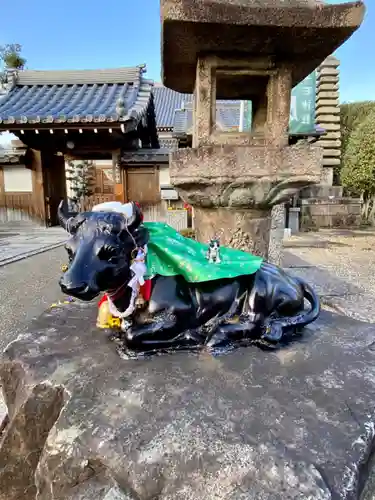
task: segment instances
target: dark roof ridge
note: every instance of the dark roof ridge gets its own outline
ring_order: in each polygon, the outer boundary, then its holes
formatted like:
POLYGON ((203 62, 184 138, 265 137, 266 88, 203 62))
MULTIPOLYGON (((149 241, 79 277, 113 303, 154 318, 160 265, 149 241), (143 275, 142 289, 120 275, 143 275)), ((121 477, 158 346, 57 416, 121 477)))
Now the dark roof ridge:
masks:
POLYGON ((76 84, 80 85, 85 84, 110 84, 139 83, 146 70, 145 64, 139 66, 102 69, 65 70, 23 70, 17 72, 15 84, 20 86, 43 85, 72 85, 76 84))

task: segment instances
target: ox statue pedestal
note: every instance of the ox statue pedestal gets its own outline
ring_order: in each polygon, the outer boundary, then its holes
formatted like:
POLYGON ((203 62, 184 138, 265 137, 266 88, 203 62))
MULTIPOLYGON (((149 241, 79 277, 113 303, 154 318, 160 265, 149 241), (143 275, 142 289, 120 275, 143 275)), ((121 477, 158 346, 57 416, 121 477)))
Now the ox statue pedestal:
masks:
POLYGON ((205 352, 191 353, 182 352, 139 360, 123 360, 117 354, 114 343, 95 327, 96 306, 74 303, 52 309, 30 325, 29 330, 7 348, 0 365, 0 380, 11 420, 3 434, 0 446, 0 500, 148 500, 152 498, 167 500, 250 499, 357 500, 369 477, 375 425, 374 326, 325 312, 297 341, 276 351, 263 351, 255 347, 241 348, 217 358, 205 352))

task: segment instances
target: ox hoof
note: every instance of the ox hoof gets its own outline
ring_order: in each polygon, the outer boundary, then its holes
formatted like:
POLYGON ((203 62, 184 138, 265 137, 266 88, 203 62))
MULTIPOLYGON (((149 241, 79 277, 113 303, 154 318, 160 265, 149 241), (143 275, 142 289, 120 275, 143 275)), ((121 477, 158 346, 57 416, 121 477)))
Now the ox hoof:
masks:
POLYGON ((228 345, 229 341, 228 337, 224 332, 218 331, 217 330, 205 343, 206 347, 213 348, 222 347, 228 345))
POLYGON ((276 323, 272 323, 264 327, 264 330, 262 335, 261 338, 272 343, 276 343, 280 341, 283 335, 283 329, 281 325, 276 323))

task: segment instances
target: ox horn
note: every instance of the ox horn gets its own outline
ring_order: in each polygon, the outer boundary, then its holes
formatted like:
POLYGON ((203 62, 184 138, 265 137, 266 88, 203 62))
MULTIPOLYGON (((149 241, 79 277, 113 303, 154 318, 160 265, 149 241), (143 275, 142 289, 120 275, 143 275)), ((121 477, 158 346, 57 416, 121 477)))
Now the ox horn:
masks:
POLYGON ((69 232, 68 228, 68 224, 69 218, 66 214, 64 209, 65 205, 65 204, 64 200, 62 200, 59 205, 58 208, 58 214, 57 212, 59 222, 62 227, 67 231, 69 232))
POLYGON ((142 211, 141 210, 138 204, 134 202, 132 202, 132 214, 127 220, 127 226, 129 231, 133 231, 142 223, 143 219, 142 211))
POLYGON ((71 234, 74 234, 78 228, 84 221, 86 218, 82 214, 74 213, 67 213, 65 210, 65 203, 63 199, 58 206, 58 217, 60 224, 65 230, 71 234), (81 215, 81 217, 77 217, 77 215, 81 215))

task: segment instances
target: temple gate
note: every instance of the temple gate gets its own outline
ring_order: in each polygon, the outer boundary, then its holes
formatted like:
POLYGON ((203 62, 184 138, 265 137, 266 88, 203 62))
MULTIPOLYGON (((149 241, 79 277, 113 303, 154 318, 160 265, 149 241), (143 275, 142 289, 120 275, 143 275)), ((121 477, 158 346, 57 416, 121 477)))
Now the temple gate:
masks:
POLYGON ((1 89, 2 97, 0 104, 0 132, 6 131, 15 134, 27 148, 24 164, 31 169, 33 177, 33 212, 38 220, 48 225, 57 225, 57 204, 66 197, 65 168, 64 156, 68 156, 73 159, 108 159, 112 161, 114 192, 114 197, 121 201, 125 201, 123 174, 120 168, 121 151, 135 151, 140 148, 159 148, 156 128, 152 89, 152 82, 144 77, 145 66, 104 70, 60 71, 18 71, 7 69, 6 80, 1 89))

